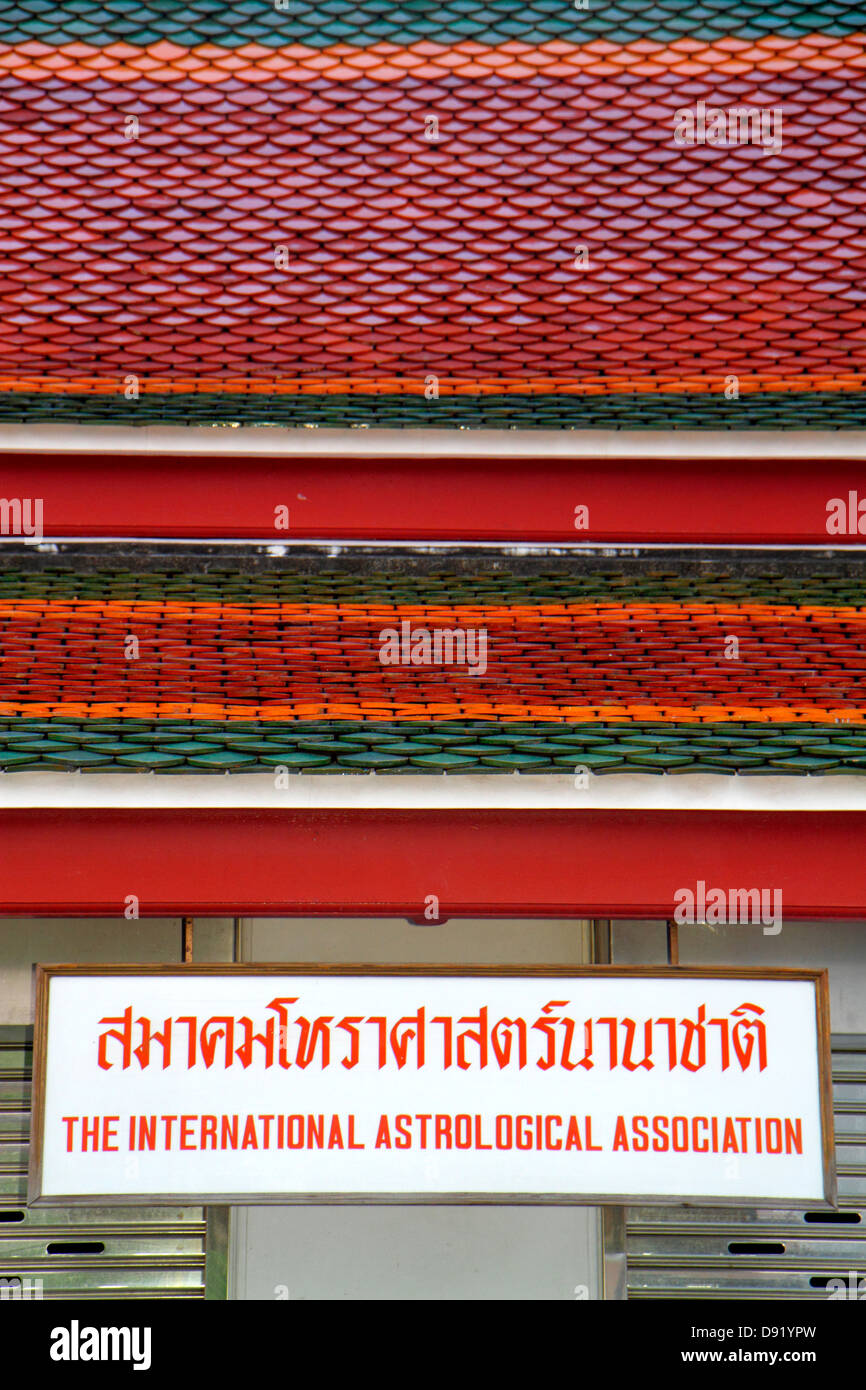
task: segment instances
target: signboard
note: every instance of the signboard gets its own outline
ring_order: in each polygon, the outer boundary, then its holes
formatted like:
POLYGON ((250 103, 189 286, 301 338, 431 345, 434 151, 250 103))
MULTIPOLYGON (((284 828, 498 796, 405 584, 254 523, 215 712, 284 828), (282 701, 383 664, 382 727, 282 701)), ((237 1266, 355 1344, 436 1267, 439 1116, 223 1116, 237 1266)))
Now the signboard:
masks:
POLYGON ((29 1196, 34 1203, 195 1202, 668 1202, 823 1205, 835 1201, 826 972, 625 968, 205 966, 64 966, 37 966, 34 1123, 29 1196))

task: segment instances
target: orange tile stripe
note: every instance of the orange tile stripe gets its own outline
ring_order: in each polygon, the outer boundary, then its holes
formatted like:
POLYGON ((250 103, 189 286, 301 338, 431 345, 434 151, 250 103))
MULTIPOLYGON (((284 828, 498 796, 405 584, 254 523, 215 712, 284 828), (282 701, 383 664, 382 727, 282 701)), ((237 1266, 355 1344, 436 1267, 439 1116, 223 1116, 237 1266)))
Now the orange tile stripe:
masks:
POLYGON ((107 703, 67 702, 54 703, 0 702, 0 716, 19 716, 30 718, 102 719, 107 718, 154 719, 200 718, 206 720, 302 721, 316 719, 425 721, 463 719, 489 719, 493 721, 532 722, 540 720, 572 722, 650 721, 700 724, 732 722, 762 724, 785 723, 866 724, 866 709, 847 706, 829 708, 804 705, 763 707, 722 705, 666 706, 646 704, 615 704, 596 706, 546 703, 529 705, 512 702, 430 702, 413 704, 342 702, 313 703, 297 702, 276 704, 238 704, 159 702, 107 703))
POLYGON ((168 622, 216 620, 307 624, 311 622, 387 621, 396 625, 403 619, 437 623, 460 622, 468 626, 538 618, 547 621, 602 618, 626 623, 695 619, 743 619, 840 621, 866 628, 866 607, 777 605, 762 603, 636 603, 628 605, 591 601, 556 603, 485 605, 433 605, 413 602, 344 604, 272 602, 259 603, 157 600, 65 600, 24 599, 0 603, 0 621, 15 621, 23 615, 40 615, 61 620, 78 617, 168 622))
MULTIPOLYGON (((692 392, 723 394, 725 381, 719 374, 670 376, 661 374, 656 376, 596 376, 577 381, 573 378, 546 377, 526 378, 439 378, 439 395, 603 395, 625 393, 677 393, 692 392)), ((234 377, 141 377, 137 380, 139 394, 190 394, 216 392, 226 395, 318 395, 343 394, 374 395, 424 395, 424 380, 395 377, 242 378, 234 377)), ((106 377, 23 374, 0 376, 0 391, 54 394, 123 395, 126 386, 119 376, 106 377)), ((866 372, 788 375, 744 374, 738 378, 740 395, 767 391, 857 391, 866 389, 866 372)), ((128 401, 131 417, 135 409, 135 399, 128 401)))
POLYGON ((578 70, 602 77, 627 73, 648 77, 672 71, 682 78, 711 71, 730 76, 755 72, 783 73, 802 68, 828 72, 843 66, 866 68, 866 33, 837 37, 817 33, 794 38, 771 35, 758 40, 729 37, 712 42, 685 38, 668 44, 645 39, 619 45, 600 38, 582 45, 556 39, 536 46, 517 40, 490 46, 471 40, 445 46, 428 41, 406 46, 383 42, 361 48, 345 43, 322 48, 297 44, 277 48, 253 43, 229 49, 207 43, 190 49, 165 41, 142 47, 119 42, 101 47, 80 42, 56 46, 36 41, 0 46, 0 73, 13 72, 18 79, 37 83, 61 77, 64 82, 87 83, 99 78, 116 84, 146 79, 163 84, 184 81, 213 85, 231 79, 258 84, 278 78, 294 82, 311 82, 325 75, 331 80, 397 81, 409 74, 418 79, 435 79, 448 69, 466 80, 493 75, 521 81, 542 71, 550 78, 567 77, 578 70))

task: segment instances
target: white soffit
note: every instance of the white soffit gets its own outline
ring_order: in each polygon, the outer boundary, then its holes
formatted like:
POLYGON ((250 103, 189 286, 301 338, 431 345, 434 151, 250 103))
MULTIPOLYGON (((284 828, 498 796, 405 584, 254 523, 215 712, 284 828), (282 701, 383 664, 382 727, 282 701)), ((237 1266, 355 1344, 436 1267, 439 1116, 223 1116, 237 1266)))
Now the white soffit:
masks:
POLYGON ((866 430, 774 430, 752 429, 720 430, 631 430, 569 429, 541 430, 442 428, 338 428, 224 425, 198 426, 35 424, 0 424, 0 452, 154 454, 164 453, 309 456, 326 455, 424 457, 430 456, 473 457, 602 458, 801 458, 866 459, 866 430))
POLYGON ((588 776, 587 785, 576 787, 572 775, 429 775, 289 774, 283 787, 267 774, 109 774, 42 771, 0 774, 0 810, 52 808, 165 809, 247 808, 251 810, 322 809, 360 809, 609 810, 866 811, 866 776, 766 776, 695 774, 671 776, 655 774, 588 776))

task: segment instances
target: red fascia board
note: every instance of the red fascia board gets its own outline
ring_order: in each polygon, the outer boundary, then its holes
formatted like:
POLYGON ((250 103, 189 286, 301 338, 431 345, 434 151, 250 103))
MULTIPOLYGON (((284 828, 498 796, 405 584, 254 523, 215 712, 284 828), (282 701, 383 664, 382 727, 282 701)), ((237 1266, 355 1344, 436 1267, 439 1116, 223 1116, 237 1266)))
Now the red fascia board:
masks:
POLYGON ((0 498, 43 498, 45 539, 120 537, 239 539, 271 542, 329 540, 558 543, 781 544, 843 545, 865 541, 858 533, 831 536, 826 529, 828 500, 859 491, 866 500, 866 467, 852 460, 752 458, 660 458, 419 457, 152 455, 8 452, 0 456, 0 498), (275 508, 289 507, 289 530, 275 528, 275 508), (587 528, 575 528, 575 508, 588 508, 587 528))
POLYGON ((3 915, 104 916, 122 918, 127 897, 135 894, 141 918, 183 914, 222 916, 422 916, 427 895, 437 895, 441 917, 617 917, 662 919, 672 915, 675 891, 704 880, 708 887, 780 889, 784 918, 866 917, 866 812, 797 812, 384 810, 380 811, 102 810, 10 810, 0 814, 0 911, 3 915))

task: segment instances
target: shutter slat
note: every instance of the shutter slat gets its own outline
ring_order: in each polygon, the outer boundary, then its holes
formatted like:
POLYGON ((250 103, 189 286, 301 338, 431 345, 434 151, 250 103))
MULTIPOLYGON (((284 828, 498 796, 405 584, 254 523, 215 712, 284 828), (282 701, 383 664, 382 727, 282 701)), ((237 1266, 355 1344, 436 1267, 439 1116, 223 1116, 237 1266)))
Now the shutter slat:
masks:
POLYGON ((842 1278, 847 1283, 850 1270, 866 1271, 866 1034, 833 1039, 833 1088, 839 1211, 846 1220, 832 1220, 834 1213, 804 1212, 766 1208, 697 1208, 633 1206, 626 1209, 625 1235, 628 1299, 678 1298, 827 1299, 827 1279, 842 1278), (730 1245, 767 1246, 753 1253, 731 1253, 730 1245))
POLYGON ((32 1058, 31 1029, 4 1027, 0 1032, 0 1279, 17 1281, 10 1286, 0 1285, 0 1301, 20 1284, 26 1297, 27 1281, 41 1281, 41 1298, 91 1298, 100 1300, 138 1298, 204 1298, 205 1288, 206 1215, 201 1207, 86 1207, 26 1209, 32 1058), (103 1244, 102 1253, 48 1253, 49 1245, 69 1245, 103 1244))

